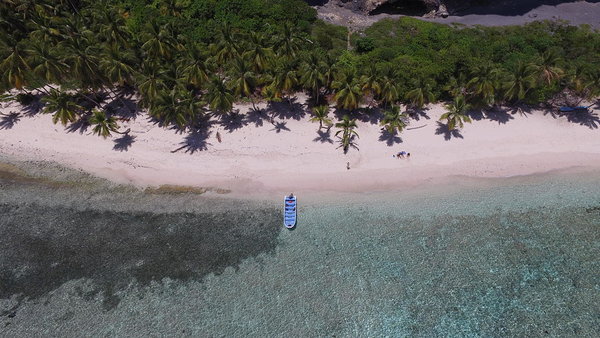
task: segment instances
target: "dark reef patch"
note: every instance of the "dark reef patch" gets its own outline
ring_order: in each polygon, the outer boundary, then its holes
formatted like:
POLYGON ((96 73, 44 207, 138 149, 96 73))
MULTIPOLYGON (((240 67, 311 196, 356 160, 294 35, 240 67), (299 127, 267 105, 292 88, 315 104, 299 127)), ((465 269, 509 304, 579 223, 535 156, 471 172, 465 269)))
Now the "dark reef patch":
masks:
MULTIPOLYGON (((273 209, 261 209, 215 213, 176 213, 172 214, 137 212, 131 213, 89 210, 83 211, 64 207, 0 204, 0 299, 8 299, 16 295, 18 300, 37 299, 48 294, 70 280, 89 279, 96 289, 88 297, 101 293, 107 311, 119 305, 118 291, 135 281, 142 286, 167 278, 181 281, 198 280, 211 273, 220 274, 226 267, 236 266, 244 259, 273 251, 277 243, 279 212, 273 209)), ((17 311, 18 305, 10 309, 0 309, 2 315, 9 315, 17 311)))

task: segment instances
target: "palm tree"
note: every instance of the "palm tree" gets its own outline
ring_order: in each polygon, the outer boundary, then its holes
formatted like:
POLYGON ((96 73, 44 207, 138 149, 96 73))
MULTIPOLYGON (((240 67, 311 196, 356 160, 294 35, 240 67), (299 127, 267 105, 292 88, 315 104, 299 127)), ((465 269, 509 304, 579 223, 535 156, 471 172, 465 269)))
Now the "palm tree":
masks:
POLYGON ((301 39, 291 25, 287 22, 285 22, 282 28, 279 36, 277 37, 275 47, 276 45, 276 50, 279 56, 282 56, 290 59, 295 57, 300 48, 301 39))
POLYGON ((273 58, 273 52, 272 48, 267 46, 267 40, 263 34, 255 32, 251 32, 249 36, 249 49, 244 52, 243 56, 250 60, 254 72, 259 73, 263 72, 266 69, 273 58))
POLYGON ((316 104, 318 104, 320 95, 321 89, 325 81, 325 78, 323 72, 323 64, 319 59, 316 53, 311 53, 309 56, 307 61, 303 63, 300 70, 301 78, 302 85, 307 89, 311 91, 316 104))
POLYGON ((210 49, 212 53, 215 57, 216 62, 221 65, 223 65, 230 60, 240 55, 239 48, 236 35, 233 31, 230 25, 227 23, 220 27, 219 35, 218 35, 216 40, 217 42, 210 45, 210 49))
POLYGON ((323 129, 323 125, 325 125, 329 127, 333 124, 331 120, 328 116, 329 112, 329 106, 327 105, 323 105, 321 106, 317 106, 313 108, 313 117, 309 120, 312 122, 319 122, 319 130, 323 129))
POLYGON ((336 90, 334 98, 337 104, 338 108, 349 110, 353 110, 358 108, 362 98, 362 92, 358 81, 355 76, 355 72, 348 71, 340 74, 337 81, 332 84, 333 88, 336 90))
POLYGON ((53 88, 51 84, 56 84, 60 82, 67 71, 68 66, 61 60, 54 50, 49 48, 48 44, 41 42, 32 44, 28 50, 30 57, 30 64, 32 65, 34 74, 52 88, 53 88))
POLYGON ((44 108, 44 113, 53 113, 53 123, 55 124, 60 121, 62 125, 66 125, 70 122, 74 122, 77 120, 78 114, 83 108, 75 102, 71 96, 65 93, 60 92, 57 90, 52 90, 49 95, 43 98, 43 100, 46 104, 44 108))
POLYGON ((99 63, 99 67, 105 75, 109 82, 108 85, 110 89, 115 85, 124 86, 125 84, 132 83, 132 77, 135 71, 131 65, 136 64, 134 54, 128 49, 123 50, 115 45, 108 45, 103 49, 99 63))
POLYGON ((496 101, 496 92, 499 85, 499 69, 491 63, 485 63, 475 67, 474 72, 473 70, 471 80, 467 83, 467 87, 471 89, 472 93, 482 101, 486 105, 493 105, 496 101))
POLYGON ((408 91, 406 94, 406 99, 410 101, 413 106, 421 110, 425 105, 435 101, 435 96, 432 90, 432 86, 431 82, 420 79, 415 82, 412 90, 408 91))
POLYGON ((151 59, 155 60, 164 59, 169 59, 174 55, 176 42, 170 25, 166 24, 166 25, 161 26, 155 21, 151 21, 141 35, 143 43, 141 47, 151 59))
POLYGON ((532 66, 519 61, 515 66, 508 74, 506 81, 504 82, 505 92, 504 99, 511 101, 519 101, 524 99, 529 91, 535 87, 536 83, 535 74, 535 70, 532 66))
POLYGON ((381 81, 381 86, 380 97, 384 104, 384 108, 387 108, 387 104, 393 104, 397 101, 400 96, 398 88, 395 83, 396 82, 392 76, 384 75, 381 81))
POLYGON ((588 89, 588 97, 591 98, 597 98, 600 94, 600 70, 596 70, 595 72, 588 73, 587 77, 588 79, 586 86, 588 89))
MULTIPOLYGON (((276 60, 276 67, 273 69, 270 86, 277 92, 277 96, 281 97, 286 95, 291 94, 292 90, 298 85, 298 73, 292 61, 284 58, 276 60)), ((290 100, 288 95, 288 101, 290 100)))
POLYGON ((534 64, 537 70, 540 82, 545 84, 549 86, 556 82, 563 76, 564 72, 562 68, 561 69, 559 65, 562 61, 557 52, 553 49, 549 49, 540 55, 538 62, 534 64))
POLYGON ((586 64, 579 62, 569 69, 565 76, 568 87, 580 96, 585 96, 585 93, 588 88, 588 84, 586 80, 586 64))
POLYGON ((112 132, 118 132, 118 125, 115 117, 113 116, 108 117, 103 111, 94 110, 92 115, 88 120, 89 124, 94 126, 92 130, 93 134, 106 138, 110 136, 112 132))
POLYGON ((256 84, 256 76, 250 68, 248 62, 241 57, 237 57, 233 64, 233 70, 231 78, 231 86, 234 91, 235 95, 242 97, 247 97, 251 99, 254 109, 256 109, 252 95, 254 91, 256 84))
POLYGON ((121 12, 114 7, 103 7, 104 8, 94 11, 93 13, 96 17, 97 22, 99 27, 98 31, 100 34, 109 44, 127 47, 130 45, 131 35, 126 25, 125 20, 121 12))
POLYGON ((394 104, 389 110, 385 111, 384 116, 380 124, 385 127, 386 131, 391 134, 396 134, 403 131, 407 124, 407 116, 405 113, 401 113, 400 107, 394 104))
POLYGON ((11 41, 11 44, 7 46, 6 51, 0 51, 0 55, 6 55, 0 63, 0 73, 2 77, 2 81, 7 83, 11 87, 21 90, 28 84, 28 76, 31 70, 31 69, 27 61, 27 56, 26 52, 22 46, 14 41, 11 41))
MULTIPOLYGON (((98 48, 98 43, 94 39, 90 32, 86 32, 73 38, 68 39, 64 41, 65 45, 63 49, 65 57, 64 62, 68 64, 70 68, 72 76, 79 81, 83 90, 88 89, 98 89, 108 82, 100 70, 99 63, 100 52, 98 48)), ((90 98, 86 96, 87 99, 97 104, 90 98)))
POLYGON ((164 80, 164 75, 166 71, 160 68, 159 65, 151 63, 145 63, 143 66, 143 72, 138 81, 138 89, 141 96, 141 103, 149 107, 159 96, 159 94, 167 90, 164 80))
POLYGON ((375 98, 381 94, 381 86, 379 80, 381 76, 380 72, 376 68, 375 66, 370 66, 367 71, 360 79, 361 84, 361 88, 363 92, 363 95, 368 96, 370 95, 372 98, 370 105, 371 106, 375 98))
POLYGON ((234 97, 227 87, 223 79, 219 77, 213 77, 210 83, 208 90, 207 97, 209 105, 212 111, 217 114, 226 114, 232 111, 234 101, 234 97))
POLYGON ((195 44, 188 48, 186 56, 178 59, 178 72, 185 82, 192 85, 197 89, 199 89, 208 82, 211 71, 209 64, 199 44, 195 44))
POLYGON ((358 134, 355 129, 357 128, 356 119, 350 119, 349 115, 344 115, 341 121, 335 124, 335 128, 341 128, 336 132, 335 136, 340 139, 340 147, 342 147, 345 155, 351 146, 356 147, 353 143, 354 136, 355 137, 359 138, 358 134))
POLYGON ((156 102, 150 109, 150 114, 163 122, 165 126, 174 123, 181 129, 187 122, 186 113, 179 101, 179 94, 181 89, 175 88, 166 93, 161 93, 156 102))
POLYGON ((448 127, 450 131, 457 129, 456 127, 463 128, 465 122, 470 123, 471 121, 470 117, 466 113, 470 106, 466 102, 464 96, 458 96, 454 98, 452 103, 446 106, 448 112, 444 114, 440 117, 440 120, 446 120, 448 127))

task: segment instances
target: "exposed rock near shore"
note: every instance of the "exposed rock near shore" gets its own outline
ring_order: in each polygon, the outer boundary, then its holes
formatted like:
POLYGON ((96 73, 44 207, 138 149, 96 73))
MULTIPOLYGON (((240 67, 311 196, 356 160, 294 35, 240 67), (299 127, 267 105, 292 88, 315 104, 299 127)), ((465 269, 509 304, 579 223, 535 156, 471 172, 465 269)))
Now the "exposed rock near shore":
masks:
POLYGON ((387 14, 398 14, 418 16, 439 17, 446 17, 450 14, 454 15, 479 14, 520 15, 540 6, 546 5, 550 5, 554 6, 562 3, 581 2, 597 3, 597 0, 586 1, 578 0, 469 0, 306 0, 309 4, 318 6, 331 5, 342 7, 349 9, 357 13, 361 13, 366 15, 387 14))
POLYGON ((334 24, 343 25, 353 29, 362 29, 382 19, 410 16, 436 22, 448 24, 457 23, 467 25, 502 26, 507 25, 520 25, 539 20, 565 20, 574 25, 588 24, 594 28, 600 29, 600 0, 577 1, 572 0, 419 0, 305 0, 310 4, 317 7, 320 19, 334 24))

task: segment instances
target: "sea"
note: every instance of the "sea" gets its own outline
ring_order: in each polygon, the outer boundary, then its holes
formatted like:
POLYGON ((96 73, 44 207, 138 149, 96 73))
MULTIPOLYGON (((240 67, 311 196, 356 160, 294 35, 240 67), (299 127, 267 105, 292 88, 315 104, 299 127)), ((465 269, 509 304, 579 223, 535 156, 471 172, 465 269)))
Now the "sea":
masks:
POLYGON ((393 191, 361 193, 304 193, 298 186, 299 220, 294 231, 282 227, 282 196, 246 199, 210 193, 168 190, 147 190, 114 184, 44 163, 27 163, 28 168, 9 165, 0 166, 0 336, 109 337, 189 336, 200 337, 311 337, 315 336, 358 337, 535 337, 539 336, 600 337, 600 171, 582 168, 527 176, 503 178, 448 177, 393 191))

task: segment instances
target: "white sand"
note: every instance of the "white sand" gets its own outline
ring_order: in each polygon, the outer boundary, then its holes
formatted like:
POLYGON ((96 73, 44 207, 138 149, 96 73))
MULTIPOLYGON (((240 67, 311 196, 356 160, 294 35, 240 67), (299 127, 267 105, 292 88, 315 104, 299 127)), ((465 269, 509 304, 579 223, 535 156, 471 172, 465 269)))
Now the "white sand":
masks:
MULTIPOLYGON (((380 126, 359 122, 359 151, 352 148, 346 156, 338 148, 334 127, 330 133, 335 144, 316 142, 318 124, 309 122, 307 116, 302 120, 285 120, 287 129, 279 132, 267 121, 260 127, 250 124, 231 133, 218 126, 223 142, 219 143, 215 136, 217 126, 213 127, 204 150, 191 153, 182 150, 176 153, 170 152, 180 147, 186 135, 161 128, 150 122, 144 113, 122 127, 130 129, 135 141, 127 151, 113 151, 114 141, 120 134, 104 140, 91 134, 91 128, 83 133, 67 133, 62 125, 53 125, 49 115, 39 114, 33 117, 22 117, 9 129, 0 129, 0 153, 22 160, 49 160, 70 167, 84 170, 101 177, 121 183, 130 183, 141 186, 180 185, 231 189, 235 195, 250 192, 259 193, 316 192, 333 191, 342 192, 392 190, 414 185, 432 179, 460 175, 479 177, 502 177, 530 174, 574 167, 600 168, 600 130, 569 122, 564 117, 556 118, 538 111, 526 116, 515 114, 506 124, 484 119, 466 125, 461 132, 463 138, 444 139, 444 135, 436 135, 437 120, 444 111, 442 105, 434 105, 427 113, 431 119, 411 120, 410 128, 425 127, 404 131, 401 135, 402 143, 389 146, 380 140, 380 126), (410 160, 393 158, 392 154, 402 150, 412 152, 410 160), (346 162, 350 162, 351 170, 346 169, 346 162)), ((4 114, 21 109, 15 103, 1 109, 4 114)), ((239 107, 242 113, 250 107, 239 107)))

